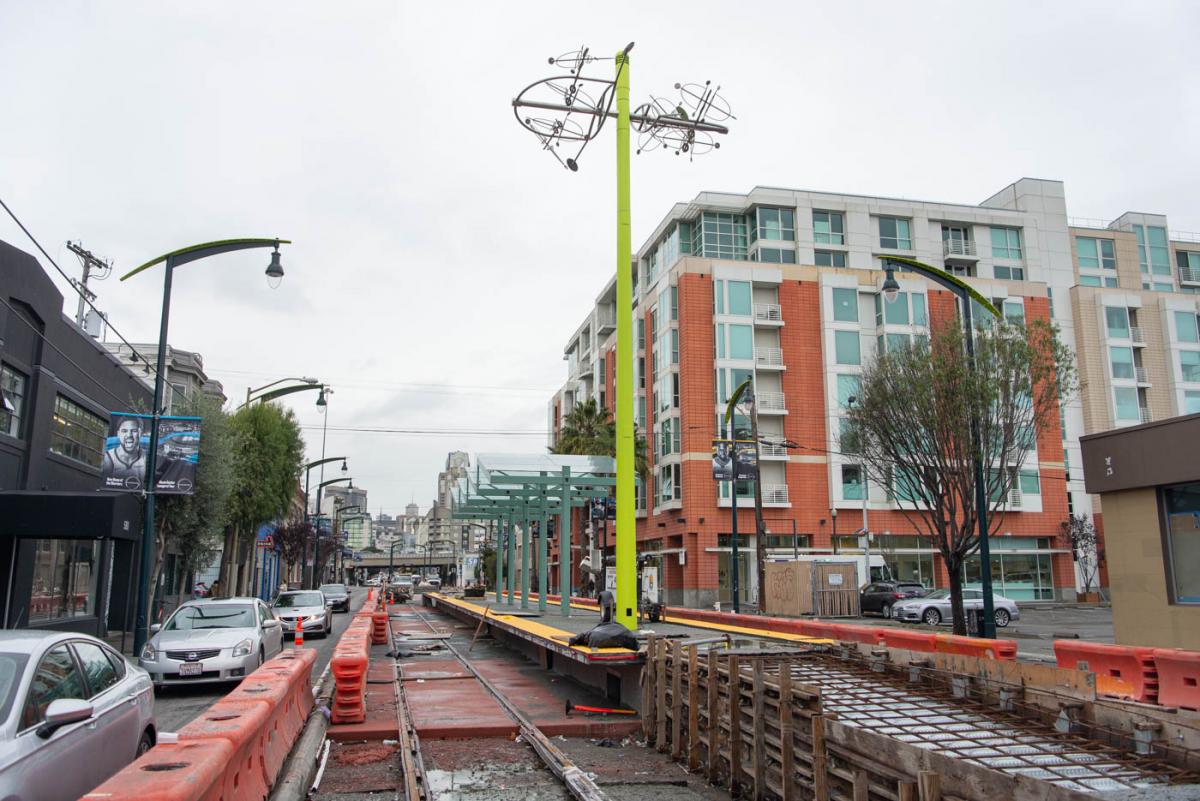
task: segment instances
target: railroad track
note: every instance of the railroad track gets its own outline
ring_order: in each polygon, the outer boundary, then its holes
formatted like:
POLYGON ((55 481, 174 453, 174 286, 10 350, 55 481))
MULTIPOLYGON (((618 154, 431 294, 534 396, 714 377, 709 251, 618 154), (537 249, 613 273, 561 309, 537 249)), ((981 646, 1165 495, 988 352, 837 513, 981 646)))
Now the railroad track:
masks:
MULTIPOLYGON (((464 668, 493 696, 503 710, 519 727, 524 741, 529 744, 548 769, 566 788, 577 801, 608 801, 608 798, 590 776, 582 770, 564 753, 493 684, 480 674, 453 644, 450 639, 440 641, 464 668)), ((403 682, 397 678, 401 694, 399 707, 411 728, 411 719, 403 693, 403 682)), ((413 613, 432 633, 439 633, 430 620, 414 606, 413 613)), ((416 743, 419 762, 419 743, 416 739, 415 731, 412 730, 412 741, 416 743)), ((420 786, 424 791, 423 769, 422 765, 420 786)), ((420 795, 416 801, 426 801, 427 795, 420 795)), ((408 796, 408 801, 414 801, 414 796, 408 796)), ((405 728, 402 721, 401 732, 405 728)))

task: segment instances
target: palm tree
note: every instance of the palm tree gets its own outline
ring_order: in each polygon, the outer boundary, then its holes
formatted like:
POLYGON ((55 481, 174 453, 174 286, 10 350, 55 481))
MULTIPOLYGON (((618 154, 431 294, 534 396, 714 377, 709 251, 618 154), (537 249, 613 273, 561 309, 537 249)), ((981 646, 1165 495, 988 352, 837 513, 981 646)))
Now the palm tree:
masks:
MULTIPOLYGON (((594 398, 589 398, 576 404, 565 417, 556 444, 549 449, 551 453, 562 454, 615 456, 615 424, 608 410, 600 408, 594 398)), ((645 478, 649 470, 646 454, 647 443, 644 437, 637 436, 635 431, 635 464, 637 472, 645 478)))

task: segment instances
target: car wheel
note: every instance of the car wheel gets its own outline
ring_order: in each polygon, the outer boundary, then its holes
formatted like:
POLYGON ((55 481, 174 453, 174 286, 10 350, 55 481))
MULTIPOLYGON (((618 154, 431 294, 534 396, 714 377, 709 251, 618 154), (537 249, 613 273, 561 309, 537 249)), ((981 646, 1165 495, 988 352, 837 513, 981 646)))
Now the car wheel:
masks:
POLYGON ((941 613, 935 608, 929 608, 923 613, 922 618, 923 622, 928 625, 933 626, 939 625, 942 619, 941 613))
POLYGON ((141 756, 151 749, 154 745, 154 736, 152 730, 147 728, 142 734, 137 747, 137 757, 141 756))
POLYGON ((885 604, 882 609, 882 616, 886 619, 891 619, 893 616, 893 609, 892 604, 885 604))
POLYGON ((996 625, 1002 628, 1007 627, 1011 618, 1010 613, 1004 609, 996 609, 994 615, 996 625))
POLYGON ((266 662, 265 656, 265 652, 264 648, 261 644, 259 650, 259 655, 258 664, 256 668, 261 667, 266 662))

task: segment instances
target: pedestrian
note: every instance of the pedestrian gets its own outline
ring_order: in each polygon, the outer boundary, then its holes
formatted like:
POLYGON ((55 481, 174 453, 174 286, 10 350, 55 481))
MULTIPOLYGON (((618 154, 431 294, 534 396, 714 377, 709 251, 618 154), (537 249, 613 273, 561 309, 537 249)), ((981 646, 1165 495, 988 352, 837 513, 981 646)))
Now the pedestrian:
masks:
POLYGON ((208 597, 215 598, 219 597, 220 589, 220 580, 216 579, 211 585, 209 589, 208 597))
POLYGON ((204 581, 201 580, 196 582, 193 589, 193 597, 197 599, 207 597, 209 589, 204 581))

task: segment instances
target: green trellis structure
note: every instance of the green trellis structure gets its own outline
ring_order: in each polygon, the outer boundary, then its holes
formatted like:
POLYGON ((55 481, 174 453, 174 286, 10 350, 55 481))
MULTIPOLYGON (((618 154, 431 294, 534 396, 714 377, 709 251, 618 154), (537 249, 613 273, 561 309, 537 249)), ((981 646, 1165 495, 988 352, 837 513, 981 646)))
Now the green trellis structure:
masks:
POLYGON ((570 617, 572 509, 588 507, 592 499, 608 496, 616 483, 616 466, 613 457, 546 454, 479 454, 473 471, 459 480, 452 493, 451 517, 461 520, 491 520, 500 534, 495 559, 495 583, 497 602, 514 607, 519 596, 521 609, 529 609, 530 601, 528 589, 532 554, 530 533, 533 524, 537 522, 538 610, 545 613, 547 607, 548 579, 548 520, 558 515, 560 615, 570 617), (521 560, 517 565, 517 532, 521 538, 521 560))

